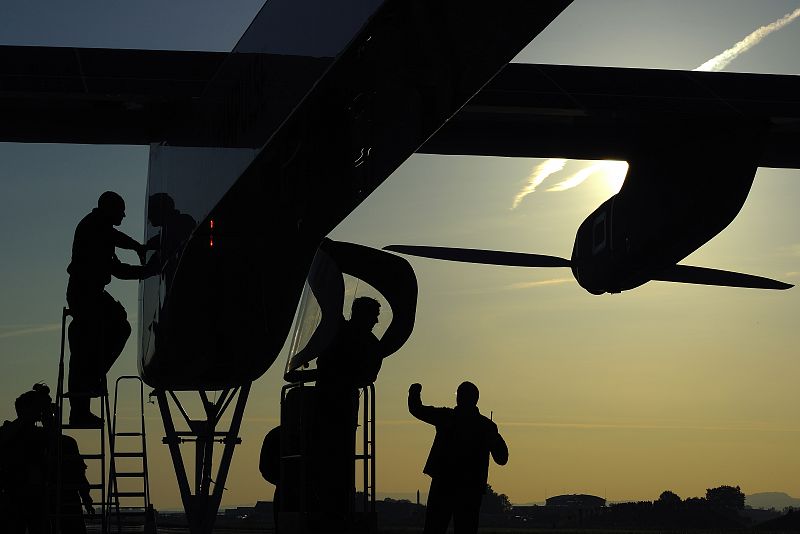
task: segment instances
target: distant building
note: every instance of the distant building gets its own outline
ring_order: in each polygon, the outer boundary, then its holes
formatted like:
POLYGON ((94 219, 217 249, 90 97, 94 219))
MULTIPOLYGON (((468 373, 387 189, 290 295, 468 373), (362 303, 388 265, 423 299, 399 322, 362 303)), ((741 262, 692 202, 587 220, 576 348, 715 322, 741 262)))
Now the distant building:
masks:
POLYGON ((606 499, 597 496, 582 494, 570 494, 568 495, 562 495, 551 497, 546 499, 546 507, 561 507, 587 509, 605 507, 606 499))

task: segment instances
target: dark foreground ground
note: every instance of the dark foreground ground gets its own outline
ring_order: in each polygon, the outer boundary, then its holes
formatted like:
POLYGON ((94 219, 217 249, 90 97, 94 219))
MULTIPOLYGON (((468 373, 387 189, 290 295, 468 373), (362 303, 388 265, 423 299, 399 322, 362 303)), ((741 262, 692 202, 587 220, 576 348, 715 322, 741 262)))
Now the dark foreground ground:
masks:
MULTIPOLYGON (((478 534, 715 534, 736 533, 740 534, 751 533, 760 531, 748 529, 732 530, 655 530, 651 529, 633 530, 560 529, 516 529, 480 528, 478 534)), ((221 527, 214 530, 214 534, 253 534, 257 533, 274 534, 272 529, 221 527)), ((422 528, 407 528, 387 528, 379 529, 378 534, 422 534, 422 528)), ((159 527, 158 534, 188 534, 188 530, 180 527, 159 527)), ((772 530, 770 534, 797 534, 800 530, 772 530)), ((452 534, 452 528, 447 533, 452 534)))

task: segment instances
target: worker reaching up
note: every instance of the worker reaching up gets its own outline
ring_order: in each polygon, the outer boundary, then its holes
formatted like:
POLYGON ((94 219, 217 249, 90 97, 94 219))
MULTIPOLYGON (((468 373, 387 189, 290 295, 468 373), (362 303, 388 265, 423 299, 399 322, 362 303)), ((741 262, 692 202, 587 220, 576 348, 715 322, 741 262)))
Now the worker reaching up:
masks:
POLYGON ((66 270, 70 274, 66 297, 73 319, 69 328, 70 363, 69 368, 69 384, 71 409, 69 423, 74 426, 95 427, 100 425, 101 419, 90 412, 90 398, 99 395, 105 386, 104 377, 121 353, 131 332, 124 307, 104 289, 113 277, 129 280, 142 279, 157 273, 157 266, 153 264, 135 266, 123 263, 116 257, 116 247, 136 251, 143 264, 146 247, 117 229, 125 216, 125 203, 121 196, 106 190, 99 198, 97 207, 82 219, 75 230, 71 262, 66 270))

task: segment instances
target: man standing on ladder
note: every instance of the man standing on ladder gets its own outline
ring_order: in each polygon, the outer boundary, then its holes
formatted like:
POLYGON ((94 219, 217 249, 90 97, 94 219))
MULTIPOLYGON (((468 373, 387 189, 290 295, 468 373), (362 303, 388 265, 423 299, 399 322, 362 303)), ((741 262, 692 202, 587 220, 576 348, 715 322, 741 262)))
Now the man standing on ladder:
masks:
POLYGON ((371 297, 359 297, 353 301, 350 321, 341 319, 340 329, 332 345, 317 360, 316 400, 317 404, 315 430, 317 490, 318 506, 329 514, 326 520, 340 527, 352 519, 354 508, 355 485, 354 472, 355 442, 359 405, 359 390, 376 381, 382 362, 379 340, 372 331, 379 321, 380 303, 371 297))
POLYGON ((154 264, 136 266, 123 263, 116 257, 115 248, 121 248, 136 251, 143 264, 146 247, 117 229, 125 216, 125 202, 116 192, 106 191, 99 198, 97 207, 82 219, 75 230, 71 262, 66 270, 70 274, 66 297, 73 319, 69 327, 70 362, 69 367, 70 411, 69 424, 75 427, 99 427, 103 420, 90 412, 90 398, 103 394, 105 376, 122 351, 131 332, 125 308, 104 289, 113 276, 119 279, 136 280, 155 274, 154 264))

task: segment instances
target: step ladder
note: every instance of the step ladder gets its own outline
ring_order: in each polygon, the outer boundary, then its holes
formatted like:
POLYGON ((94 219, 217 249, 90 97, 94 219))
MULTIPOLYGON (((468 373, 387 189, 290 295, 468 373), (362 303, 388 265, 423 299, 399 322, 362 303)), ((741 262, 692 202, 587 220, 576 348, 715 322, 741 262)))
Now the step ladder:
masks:
POLYGON ((144 533, 155 532, 154 512, 150 502, 144 411, 144 385, 140 377, 129 375, 119 377, 115 382, 114 409, 110 429, 110 443, 111 459, 109 467, 109 494, 111 505, 108 509, 109 515, 109 524, 116 524, 116 532, 129 531, 132 524, 139 525, 144 533), (121 382, 134 382, 139 391, 139 409, 136 415, 137 423, 120 425, 118 410, 120 394, 120 386, 121 382))
POLYGON ((106 433, 109 410, 109 402, 106 384, 104 380, 100 391, 89 394, 64 392, 64 364, 67 318, 72 316, 70 310, 64 306, 62 313, 60 349, 57 391, 56 392, 56 420, 53 439, 56 453, 55 464, 55 485, 53 499, 54 507, 49 514, 52 533, 61 534, 61 519, 81 517, 84 522, 98 524, 103 534, 108 532, 106 518, 107 509, 106 466, 106 452, 107 448, 106 433), (99 472, 99 482, 89 481, 89 488, 95 510, 95 514, 86 514, 81 506, 80 512, 66 510, 62 498, 64 490, 77 490, 79 486, 63 481, 64 453, 64 430, 87 433, 92 432, 99 433, 99 448, 89 453, 83 452, 79 454, 80 459, 90 468, 94 465, 96 469, 86 469, 91 472, 99 472), (101 424, 98 428, 87 428, 64 423, 64 399, 80 397, 85 396, 99 399, 101 424), (98 490, 100 494, 100 499, 95 498, 98 490))
MULTIPOLYGON (((272 504, 279 507, 277 530, 306 534, 319 532, 318 528, 311 524, 319 522, 319 511, 315 510, 310 490, 312 483, 309 476, 313 467, 311 463, 312 449, 309 437, 313 427, 316 407, 315 386, 309 385, 315 376, 298 373, 292 375, 292 381, 281 388, 281 412, 280 483, 281 491, 279 502, 272 504)), ((354 472, 361 471, 361 488, 358 488, 358 478, 354 477, 355 491, 351 522, 347 527, 349 532, 357 534, 373 534, 377 531, 376 500, 376 400, 374 383, 360 389, 360 408, 361 422, 358 429, 354 429, 354 440, 361 433, 353 458, 354 472)))

